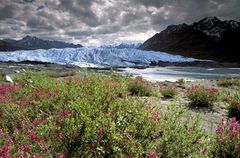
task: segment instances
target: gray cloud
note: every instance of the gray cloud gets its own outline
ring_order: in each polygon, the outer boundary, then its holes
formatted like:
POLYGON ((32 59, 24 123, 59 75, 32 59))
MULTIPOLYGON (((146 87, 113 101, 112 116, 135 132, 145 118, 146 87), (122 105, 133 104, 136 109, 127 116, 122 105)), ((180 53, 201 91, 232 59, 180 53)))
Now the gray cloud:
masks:
POLYGON ((224 20, 229 19, 240 21, 240 0, 153 0, 81 0, 0 0, 0 38, 20 38, 28 34, 42 38, 80 43, 85 45, 90 44, 95 44, 109 42, 140 41, 144 41, 155 33, 164 29, 168 24, 191 23, 207 16, 216 16, 224 20))

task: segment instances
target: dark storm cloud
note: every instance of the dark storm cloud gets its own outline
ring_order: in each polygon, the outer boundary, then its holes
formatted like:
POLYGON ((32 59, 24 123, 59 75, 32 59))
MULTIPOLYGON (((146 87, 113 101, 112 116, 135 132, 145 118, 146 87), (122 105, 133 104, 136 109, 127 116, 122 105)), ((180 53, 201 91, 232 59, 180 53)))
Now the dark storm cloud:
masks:
POLYGON ((24 0, 24 2, 31 3, 35 1, 36 0, 24 0))
POLYGON ((0 20, 4 20, 8 18, 16 18, 18 16, 18 12, 19 8, 18 5, 14 4, 10 5, 12 4, 9 4, 4 6, 0 6, 0 20))
POLYGON ((224 20, 229 19, 240 21, 240 0, 0 0, 0 38, 21 38, 27 34, 53 40, 68 40, 72 42, 86 44, 95 44, 103 42, 132 41, 143 41, 145 40, 155 33, 164 29, 168 24, 191 23, 207 16, 216 16, 224 20))
POLYGON ((28 19, 27 23, 27 27, 32 28, 36 30, 43 31, 47 30, 50 31, 54 31, 54 26, 50 24, 50 22, 46 19, 40 17, 34 16, 32 18, 28 19))
POLYGON ((98 18, 96 14, 95 14, 93 9, 91 9, 91 8, 94 3, 98 3, 101 1, 95 0, 60 0, 60 3, 58 8, 63 11, 70 12, 75 19, 82 21, 88 25, 94 27, 95 27, 101 24, 101 23, 98 18))

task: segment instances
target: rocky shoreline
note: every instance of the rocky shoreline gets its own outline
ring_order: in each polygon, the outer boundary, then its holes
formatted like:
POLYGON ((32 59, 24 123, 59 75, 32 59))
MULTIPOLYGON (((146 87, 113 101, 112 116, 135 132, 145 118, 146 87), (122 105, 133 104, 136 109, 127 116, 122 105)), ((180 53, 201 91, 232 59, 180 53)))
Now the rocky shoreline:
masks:
POLYGON ((203 61, 205 60, 197 60, 199 61, 187 62, 165 62, 163 61, 153 62, 149 65, 152 66, 158 66, 162 67, 173 66, 190 67, 188 66, 195 67, 203 67, 220 68, 229 67, 236 68, 240 67, 240 63, 235 63, 231 62, 233 63, 221 62, 217 62, 209 60, 203 61))
POLYGON ((227 111, 228 103, 224 101, 220 100, 218 102, 214 103, 214 105, 212 109, 208 108, 194 108, 190 106, 189 105, 189 101, 185 95, 188 88, 189 88, 193 85, 200 85, 206 87, 217 88, 221 94, 228 94, 228 92, 235 92, 239 91, 239 87, 228 87, 230 88, 223 87, 219 87, 217 84, 217 80, 199 80, 197 81, 187 81, 183 84, 179 84, 175 82, 166 81, 164 82, 158 82, 153 84, 154 87, 159 88, 161 84, 162 85, 169 86, 176 86, 177 94, 174 98, 166 98, 146 97, 142 97, 142 100, 148 103, 156 106, 159 107, 163 110, 165 110, 170 105, 183 108, 191 115, 194 116, 198 116, 200 117, 200 121, 203 129, 210 133, 215 132, 215 128, 217 124, 221 121, 222 118, 228 118, 228 114, 227 111))

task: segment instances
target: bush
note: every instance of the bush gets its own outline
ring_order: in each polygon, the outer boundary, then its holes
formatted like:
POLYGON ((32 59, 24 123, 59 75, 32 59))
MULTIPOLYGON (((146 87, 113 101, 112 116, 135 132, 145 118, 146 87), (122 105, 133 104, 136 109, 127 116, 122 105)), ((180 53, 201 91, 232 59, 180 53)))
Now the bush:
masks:
POLYGON ((217 81, 217 85, 223 87, 238 86, 240 86, 240 80, 236 79, 226 78, 222 79, 221 79, 217 81))
POLYGON ((240 125, 237 121, 236 123, 236 118, 233 118, 229 120, 227 120, 223 118, 221 122, 221 123, 218 124, 216 128, 216 136, 215 134, 213 139, 212 146, 212 153, 214 157, 225 158, 231 157, 232 158, 236 158, 240 157, 240 132, 240 125))
POLYGON ((172 98, 176 96, 177 95, 177 91, 175 86, 160 86, 160 91, 163 97, 166 98, 172 98))
POLYGON ((235 93, 229 97, 227 102, 229 103, 228 112, 229 117, 236 117, 238 121, 239 119, 240 121, 240 93, 238 92, 239 93, 235 93))
POLYGON ((0 86, 0 157, 69 157, 175 157, 173 156, 181 157, 199 155, 203 155, 200 150, 204 143, 204 132, 202 132, 197 120, 192 122, 187 119, 180 119, 185 114, 184 111, 175 107, 164 113, 159 109, 151 105, 147 105, 139 99, 135 97, 127 96, 119 97, 119 92, 123 93, 127 93, 128 79, 114 79, 108 76, 98 76, 90 74, 75 78, 67 78, 63 80, 58 80, 37 74, 31 72, 31 76, 27 75, 18 78, 19 83, 13 84, 4 84, 0 86), (24 82, 31 77, 32 82, 24 82), (116 80, 117 82, 120 86, 116 86, 116 80))
POLYGON ((217 89, 215 88, 209 88, 202 86, 194 85, 196 86, 192 85, 192 87, 188 89, 187 90, 186 95, 189 100, 190 100, 190 105, 194 107, 211 107, 215 104, 213 103, 218 100, 219 93, 217 89))
POLYGON ((4 82, 5 80, 6 82, 6 72, 2 71, 0 71, 0 83, 4 82))
POLYGON ((128 91, 129 91, 131 95, 144 96, 151 96, 153 93, 153 89, 150 84, 141 77, 137 77, 134 79, 130 79, 129 83, 128 84, 128 91))
POLYGON ((179 79, 175 82, 180 85, 184 85, 186 81, 183 79, 179 79))

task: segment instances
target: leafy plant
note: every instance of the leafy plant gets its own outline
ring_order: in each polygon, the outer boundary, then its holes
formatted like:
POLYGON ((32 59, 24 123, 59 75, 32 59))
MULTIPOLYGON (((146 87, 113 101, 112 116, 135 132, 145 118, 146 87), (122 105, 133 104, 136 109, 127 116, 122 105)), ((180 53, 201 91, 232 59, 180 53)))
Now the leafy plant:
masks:
POLYGON ((6 79, 6 72, 2 71, 0 71, 0 83, 4 82, 6 79))
POLYGON ((179 79, 175 82, 180 85, 184 85, 186 81, 183 79, 179 79))
POLYGON ((224 157, 225 158, 230 157, 235 158, 240 157, 240 132, 240 125, 236 120, 236 118, 231 118, 230 120, 222 118, 222 121, 217 125, 216 130, 216 136, 215 134, 213 139, 212 146, 212 154, 214 157, 218 157, 220 158, 224 157))
POLYGON ((192 87, 188 89, 187 90, 186 95, 187 97, 190 101, 190 105, 194 107, 212 107, 214 104, 218 99, 219 93, 218 89, 214 88, 210 88, 202 86, 196 85, 192 85, 192 87))
POLYGON ((153 90, 150 84, 141 77, 137 77, 135 78, 130 80, 128 84, 128 91, 129 91, 131 95, 144 96, 151 96, 153 94, 153 90))
POLYGON ((175 86, 160 86, 160 91, 163 97, 166 98, 172 98, 176 96, 177 95, 177 91, 175 86))
POLYGON ((226 78, 221 79, 217 80, 217 85, 223 87, 238 86, 240 86, 240 80, 238 79, 226 78))
POLYGON ((236 93, 235 93, 232 95, 230 95, 227 101, 229 103, 228 112, 229 117, 236 117, 237 120, 240 120, 240 93, 238 92, 236 93))
MULTIPOLYGON (((175 107, 163 112, 155 106, 151 105, 146 105, 142 100, 135 96, 133 97, 126 95, 119 97, 119 93, 128 94, 129 78, 125 78, 90 74, 83 75, 79 77, 71 77, 60 80, 54 78, 43 72, 36 73, 28 72, 25 74, 19 74, 15 84, 1 84, 0 89, 0 157, 55 157, 59 158, 68 157, 171 157, 175 156, 179 157, 201 155, 208 154, 201 152, 200 148, 204 145, 205 136, 198 123, 194 118, 192 122, 187 119, 181 119, 189 115, 181 109, 175 107)), ((137 79, 142 82, 146 83, 141 79, 137 79)))

